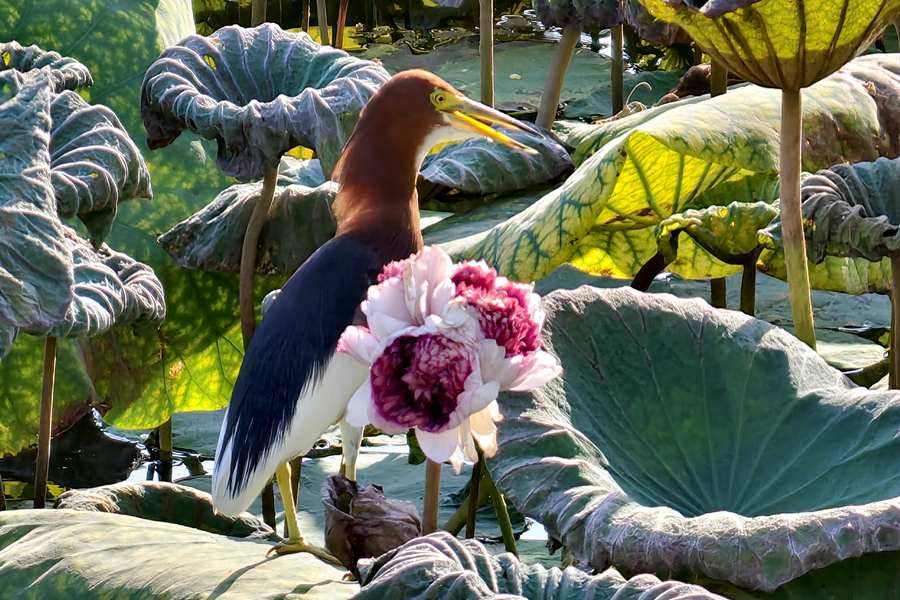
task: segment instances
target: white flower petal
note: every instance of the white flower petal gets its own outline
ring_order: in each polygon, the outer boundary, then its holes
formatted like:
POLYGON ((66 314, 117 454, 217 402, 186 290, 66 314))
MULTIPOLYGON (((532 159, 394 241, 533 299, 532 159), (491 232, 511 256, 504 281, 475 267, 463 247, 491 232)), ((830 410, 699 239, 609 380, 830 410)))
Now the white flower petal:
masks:
POLYGON ((497 431, 495 423, 495 415, 499 416, 499 409, 496 401, 490 404, 487 408, 472 415, 469 420, 471 425, 472 435, 478 443, 482 450, 485 456, 489 458, 495 456, 497 449, 497 431))
POLYGON ((469 460, 475 462, 478 460, 478 455, 471 429, 470 422, 470 418, 465 418, 458 428, 458 444, 464 456, 469 460))
POLYGON ((361 363, 371 366, 378 349, 378 341, 369 331, 364 328, 356 326, 350 326, 345 330, 340 339, 339 346, 344 352, 348 354, 361 363))
POLYGON ((346 409, 345 419, 350 426, 357 427, 362 427, 370 423, 369 416, 369 408, 372 403, 372 391, 369 379, 362 385, 361 385, 351 398, 346 409))
POLYGON ((558 377, 562 374, 562 368, 555 357, 544 351, 538 351, 533 354, 523 357, 522 367, 517 378, 512 383, 509 389, 513 391, 525 391, 539 387, 558 377))
POLYGON ((429 433, 416 428, 416 436, 423 453, 431 460, 438 463, 442 463, 450 459, 457 447, 458 443, 458 428, 450 428, 444 431, 437 433, 429 433))

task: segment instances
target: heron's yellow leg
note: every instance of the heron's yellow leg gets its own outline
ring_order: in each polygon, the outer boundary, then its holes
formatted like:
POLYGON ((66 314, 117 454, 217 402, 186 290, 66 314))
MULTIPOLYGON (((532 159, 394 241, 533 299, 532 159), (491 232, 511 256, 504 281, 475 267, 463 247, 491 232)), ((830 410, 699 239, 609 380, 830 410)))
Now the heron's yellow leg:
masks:
POLYGON ((342 563, 326 549, 315 546, 306 542, 300 531, 296 515, 291 483, 290 467, 289 463, 283 463, 276 471, 276 479, 283 502, 288 535, 288 539, 269 550, 267 556, 273 552, 280 555, 294 553, 307 552, 323 560, 342 567, 342 563))

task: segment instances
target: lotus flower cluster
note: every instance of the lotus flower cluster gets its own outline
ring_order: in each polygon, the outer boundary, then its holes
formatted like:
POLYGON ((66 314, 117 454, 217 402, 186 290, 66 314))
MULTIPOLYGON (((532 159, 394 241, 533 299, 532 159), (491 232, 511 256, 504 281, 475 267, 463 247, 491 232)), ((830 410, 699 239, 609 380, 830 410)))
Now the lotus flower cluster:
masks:
POLYGON ((419 444, 428 458, 436 462, 451 460, 458 469, 464 457, 476 462, 475 440, 489 458, 496 450, 496 422, 502 418, 495 398, 504 390, 522 391, 541 386, 562 373, 555 357, 542 350, 541 330, 545 316, 531 284, 514 283, 499 275, 483 261, 454 264, 446 252, 428 246, 418 254, 386 266, 361 306, 369 327, 353 326, 345 331, 337 348, 371 367, 369 379, 357 391, 348 405, 347 421, 355 427, 370 423, 388 434, 398 434, 414 427, 419 444))

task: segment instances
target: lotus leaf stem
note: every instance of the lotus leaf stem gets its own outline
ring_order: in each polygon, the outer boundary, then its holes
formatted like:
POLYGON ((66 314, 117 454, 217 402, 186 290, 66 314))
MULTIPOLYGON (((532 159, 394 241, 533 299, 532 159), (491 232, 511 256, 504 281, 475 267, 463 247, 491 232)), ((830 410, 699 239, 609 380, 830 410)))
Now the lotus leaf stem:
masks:
POLYGON ((499 524, 504 545, 507 552, 510 552, 518 556, 517 547, 510 518, 504 498, 502 494, 497 488, 486 466, 482 468, 485 474, 485 484, 488 488, 499 524))
POLYGON ((266 22, 267 0, 252 0, 251 9, 251 26, 254 27, 266 22))
POLYGON ((253 211, 244 236, 240 269, 240 309, 243 343, 246 351, 255 330, 255 318, 253 292, 253 276, 255 271, 259 237, 266 219, 267 214, 271 205, 277 182, 277 167, 265 175, 262 193, 253 211))
POLYGON ((266 524, 274 530, 276 527, 276 513, 275 506, 274 485, 272 480, 270 479, 265 486, 261 495, 262 513, 263 519, 266 524))
POLYGON ((320 34, 320 43, 324 46, 330 45, 328 28, 327 23, 327 17, 326 0, 316 0, 317 4, 317 15, 320 34))
POLYGON ((43 367, 41 402, 39 427, 38 450, 34 488, 34 509, 41 509, 45 507, 49 467, 54 388, 55 382, 57 337, 50 336, 46 338, 43 367))
POLYGON ((5 493, 3 485, 2 476, 0 476, 0 511, 4 511, 8 509, 7 508, 5 493))
POLYGON ((542 93, 541 100, 536 120, 536 125, 541 128, 550 129, 556 116, 564 77, 569 63, 581 34, 580 29, 567 27, 563 30, 562 37, 555 51, 545 81, 542 93))
POLYGON ((440 495, 441 463, 437 463, 427 458, 426 463, 426 468, 422 525, 422 532, 424 536, 438 530, 438 512, 440 495))
POLYGON ((167 482, 172 482, 173 460, 173 446, 172 423, 172 418, 170 417, 157 428, 157 432, 159 451, 159 460, 158 477, 160 481, 167 482))
POLYGON ((475 536, 476 518, 477 512, 480 506, 477 500, 479 498, 480 484, 482 477, 482 471, 483 455, 479 448, 479 459, 473 466, 468 497, 469 501, 467 514, 465 539, 471 539, 475 536), (475 501, 471 501, 474 497, 475 501))
POLYGON ((647 292, 655 277, 661 273, 668 265, 668 263, 660 251, 644 264, 635 276, 630 286, 634 289, 643 292, 647 292))
POLYGON ((713 97, 727 93, 727 78, 728 72, 726 67, 719 61, 714 58, 711 58, 710 69, 710 96, 713 97))
POLYGON ((335 39, 334 48, 343 49, 344 33, 349 3, 349 0, 340 0, 338 10, 337 20, 334 26, 334 41, 335 39))
POLYGON ((302 0, 302 7, 301 30, 306 33, 310 32, 309 31, 310 23, 311 0, 302 0))
POLYGON ((723 278, 714 278, 710 280, 710 305, 716 308, 727 308, 727 293, 726 280, 723 278))
MULTIPOLYGON (((467 524, 468 513, 471 502, 471 495, 468 495, 451 517, 447 520, 442 529, 447 531, 457 536, 467 524)), ((478 509, 485 504, 489 499, 489 490, 488 486, 479 484, 477 502, 478 509)), ((481 469, 481 473, 480 482, 484 481, 486 469, 481 469)))
POLYGON ((611 78, 612 110, 613 115, 619 114, 624 109, 624 69, 623 36, 623 25, 621 24, 612 28, 612 53, 611 78))
POLYGON ((800 197, 800 184, 802 137, 802 102, 800 92, 784 89, 782 93, 782 110, 780 164, 780 208, 782 223, 784 252, 790 295, 795 334, 799 339, 815 350, 816 344, 806 252, 800 197))
POLYGON ((493 40, 494 30, 493 15, 494 5, 493 0, 480 0, 479 44, 480 62, 480 80, 481 92, 480 97, 483 104, 493 107, 494 103, 494 57, 493 40))
POLYGON ((740 296, 740 310, 750 316, 755 316, 755 295, 757 268, 756 260, 762 248, 753 253, 753 258, 744 264, 741 283, 740 296))
POLYGON ((898 374, 900 374, 900 352, 897 351, 898 347, 896 332, 900 326, 900 298, 896 298, 895 290, 900 289, 900 285, 894 282, 900 281, 900 251, 893 251, 890 255, 892 281, 891 286, 891 304, 892 308, 891 321, 890 356, 890 364, 889 389, 900 389, 898 385, 898 374))

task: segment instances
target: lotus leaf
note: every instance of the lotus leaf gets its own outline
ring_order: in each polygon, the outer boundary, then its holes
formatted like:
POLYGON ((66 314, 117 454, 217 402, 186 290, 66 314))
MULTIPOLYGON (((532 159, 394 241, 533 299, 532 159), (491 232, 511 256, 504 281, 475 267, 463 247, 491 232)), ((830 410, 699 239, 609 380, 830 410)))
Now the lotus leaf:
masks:
POLYGON ((701 8, 695 8, 689 0, 639 0, 654 17, 681 25, 705 52, 745 80, 767 87, 796 90, 809 86, 836 71, 875 41, 886 27, 894 22, 900 12, 900 0, 710 0, 701 8))
POLYGON ((33 70, 38 70, 45 67, 49 68, 48 77, 55 92, 59 93, 65 90, 72 90, 93 85, 92 77, 87 67, 72 58, 62 56, 56 51, 47 52, 35 46, 24 47, 16 41, 5 43, 0 43, 0 72, 7 70, 15 70, 23 73, 33 70))
MULTIPOLYGON (((499 423, 498 454, 488 464, 499 488, 521 512, 540 521, 583 564, 604 569, 608 564, 633 572, 671 572, 702 579, 707 587, 736 585, 753 590, 771 591, 784 586, 779 597, 791 597, 791 585, 809 586, 803 575, 860 555, 900 550, 900 472, 895 468, 900 454, 900 392, 874 392, 857 387, 791 334, 740 313, 713 309, 704 302, 624 289, 582 288, 551 293, 542 300, 549 317, 544 332, 546 345, 561 359, 564 377, 530 393, 502 395, 504 420, 499 423)), ((822 572, 808 575, 833 585, 845 585, 822 572)))
POLYGON ((133 198, 152 198, 150 175, 142 156, 113 111, 102 105, 91 106, 74 92, 66 91, 54 97, 51 106, 52 127, 50 133, 51 174, 59 215, 65 219, 78 215, 87 228, 93 245, 98 249, 108 235, 116 215, 118 204, 133 198))
MULTIPOLYGON (((336 230, 336 222, 330 207, 336 194, 336 184, 325 181, 317 161, 297 161, 290 159, 282 162, 274 197, 259 240, 260 248, 255 271, 260 274, 291 274, 321 245, 332 237, 336 230)), ((224 190, 207 206, 159 237, 160 244, 183 267, 222 273, 239 273, 243 238, 253 210, 264 186, 260 182, 234 185, 224 190)))
POLYGON ((48 69, 25 76, 15 71, 0 72, 0 221, 3 225, 4 235, 0 236, 0 324, 29 328, 50 328, 62 320, 73 298, 73 275, 71 251, 63 240, 63 227, 57 215, 51 182, 50 157, 50 103, 53 95, 48 69))
POLYGON ((506 135, 537 150, 538 155, 530 155, 516 149, 480 138, 471 139, 459 144, 446 145, 437 154, 427 156, 420 173, 425 179, 463 192, 483 195, 495 193, 512 193, 534 184, 543 183, 557 177, 572 167, 572 161, 564 147, 549 137, 538 138, 521 132, 509 131, 506 135))
POLYGON ((169 145, 186 129, 218 142, 217 164, 222 171, 242 181, 257 179, 278 166, 282 154, 299 145, 315 149, 325 172, 330 173, 354 127, 363 105, 390 76, 380 65, 353 57, 340 50, 317 44, 305 33, 289 33, 272 24, 264 24, 250 30, 235 26, 224 27, 209 37, 192 35, 164 51, 146 73, 141 91, 141 111, 150 148, 157 149, 169 145))
POLYGON ((594 29, 607 29, 621 24, 624 19, 621 0, 533 0, 532 4, 544 27, 574 28, 579 30, 590 31, 594 29))
MULTIPOLYGON (((632 117, 639 124, 615 136, 603 137, 606 129, 621 131, 629 117, 597 126, 598 134, 588 136, 576 154, 590 155, 561 186, 519 214, 488 230, 444 245, 456 258, 483 259, 516 280, 534 280, 576 255, 574 263, 583 269, 629 278, 657 251, 651 232, 645 232, 641 245, 631 244, 632 258, 624 264, 608 250, 613 244, 628 243, 612 239, 621 232, 651 228, 673 214, 691 207, 701 194, 723 182, 760 173, 775 175, 779 156, 780 93, 755 86, 745 86, 713 99, 681 102, 649 119, 640 112, 632 117)), ((900 66, 893 56, 872 55, 856 59, 842 70, 805 91, 805 125, 804 168, 814 170, 845 160, 855 162, 900 154, 900 141, 888 134, 889 124, 900 116, 889 99, 900 92, 900 66)))
POLYGON ((624 19, 641 39, 654 45, 661 46, 670 46, 676 44, 690 44, 692 41, 690 37, 680 26, 654 18, 638 0, 624 0, 624 19))
POLYGON ((337 600, 353 597, 359 590, 358 584, 340 581, 344 572, 306 554, 294 554, 266 560, 265 553, 272 543, 223 536, 173 524, 156 522, 124 515, 66 510, 19 510, 0 513, 0 575, 5 596, 25 600, 59 600, 83 597, 125 600, 176 598, 187 600, 214 598, 241 600, 272 600, 288 598, 313 598, 337 600))
POLYGON ((380 599, 393 597, 411 600, 466 600, 473 598, 496 600, 522 600, 529 598, 552 600, 725 600, 697 586, 673 581, 662 582, 652 575, 639 575, 627 581, 616 569, 608 569, 597 575, 589 575, 573 567, 547 569, 539 565, 525 565, 510 552, 492 556, 480 542, 473 540, 461 541, 446 532, 441 531, 416 539, 376 559, 360 561, 363 587, 356 600, 380 599))

